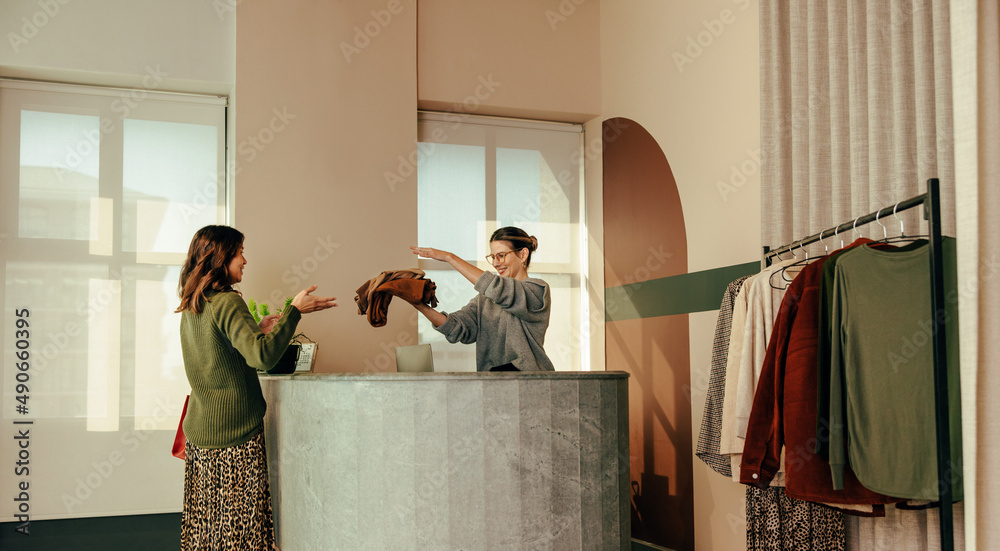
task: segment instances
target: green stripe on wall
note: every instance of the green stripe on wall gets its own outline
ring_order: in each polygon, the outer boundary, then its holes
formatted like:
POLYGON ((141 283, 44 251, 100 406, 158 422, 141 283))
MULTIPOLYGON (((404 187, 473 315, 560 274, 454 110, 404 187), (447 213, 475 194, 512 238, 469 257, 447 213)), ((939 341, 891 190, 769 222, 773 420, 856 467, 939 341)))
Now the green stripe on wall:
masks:
POLYGON ((720 307, 722 296, 728 284, 742 276, 760 272, 760 261, 667 277, 605 289, 606 321, 617 321, 716 310, 720 307))

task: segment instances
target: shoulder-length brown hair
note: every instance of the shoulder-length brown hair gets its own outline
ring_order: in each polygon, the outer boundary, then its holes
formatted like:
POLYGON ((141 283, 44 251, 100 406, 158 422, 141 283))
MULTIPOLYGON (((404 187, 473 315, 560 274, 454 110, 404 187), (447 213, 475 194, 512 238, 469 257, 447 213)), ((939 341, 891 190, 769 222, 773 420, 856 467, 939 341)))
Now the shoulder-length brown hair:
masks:
POLYGON ((181 301, 176 312, 190 311, 196 314, 200 313, 206 300, 205 293, 209 290, 220 291, 232 290, 228 267, 231 261, 239 252, 244 240, 244 235, 234 228, 222 225, 210 225, 202 228, 196 232, 190 245, 186 260, 182 268, 179 282, 178 291, 181 301))

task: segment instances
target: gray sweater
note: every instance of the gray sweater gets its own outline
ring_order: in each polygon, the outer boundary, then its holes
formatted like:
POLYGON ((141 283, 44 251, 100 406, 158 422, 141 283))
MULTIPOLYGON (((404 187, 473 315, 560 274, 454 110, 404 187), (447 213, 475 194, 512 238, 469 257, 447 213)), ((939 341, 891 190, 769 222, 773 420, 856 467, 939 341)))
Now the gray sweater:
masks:
POLYGON ((551 303, 549 286, 545 281, 532 277, 521 281, 484 271, 475 284, 475 288, 479 294, 460 310, 446 315, 448 320, 436 329, 446 337, 449 342, 476 343, 477 371, 488 371, 494 367, 510 363, 522 371, 553 371, 554 367, 543 349, 544 338, 549 322, 551 303))

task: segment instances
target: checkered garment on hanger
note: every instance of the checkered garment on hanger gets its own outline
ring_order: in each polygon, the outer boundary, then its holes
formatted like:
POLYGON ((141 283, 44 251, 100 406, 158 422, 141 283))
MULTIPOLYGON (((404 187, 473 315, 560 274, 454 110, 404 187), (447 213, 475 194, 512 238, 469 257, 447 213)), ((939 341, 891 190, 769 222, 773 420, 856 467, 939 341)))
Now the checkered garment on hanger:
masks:
POLYGON ((731 331, 733 306, 742 283, 750 276, 746 275, 732 282, 728 285, 723 297, 716 326, 713 343, 710 373, 704 414, 696 448, 696 455, 720 475, 732 477, 730 456, 719 454, 726 372, 726 365, 731 331))

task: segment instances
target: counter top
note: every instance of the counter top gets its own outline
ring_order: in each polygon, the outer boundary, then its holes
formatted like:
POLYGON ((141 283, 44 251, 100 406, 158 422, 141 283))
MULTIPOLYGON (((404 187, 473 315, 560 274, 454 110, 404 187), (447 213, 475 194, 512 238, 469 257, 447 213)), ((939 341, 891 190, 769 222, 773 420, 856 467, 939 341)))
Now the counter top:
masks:
POLYGON ((521 380, 529 379, 562 380, 584 379, 588 380, 601 379, 628 379, 629 373, 622 371, 550 371, 545 372, 437 372, 415 373, 378 372, 321 373, 303 372, 270 375, 260 374, 261 379, 275 380, 310 381, 435 381, 451 380, 487 380, 491 379, 506 380, 514 379, 521 380))

